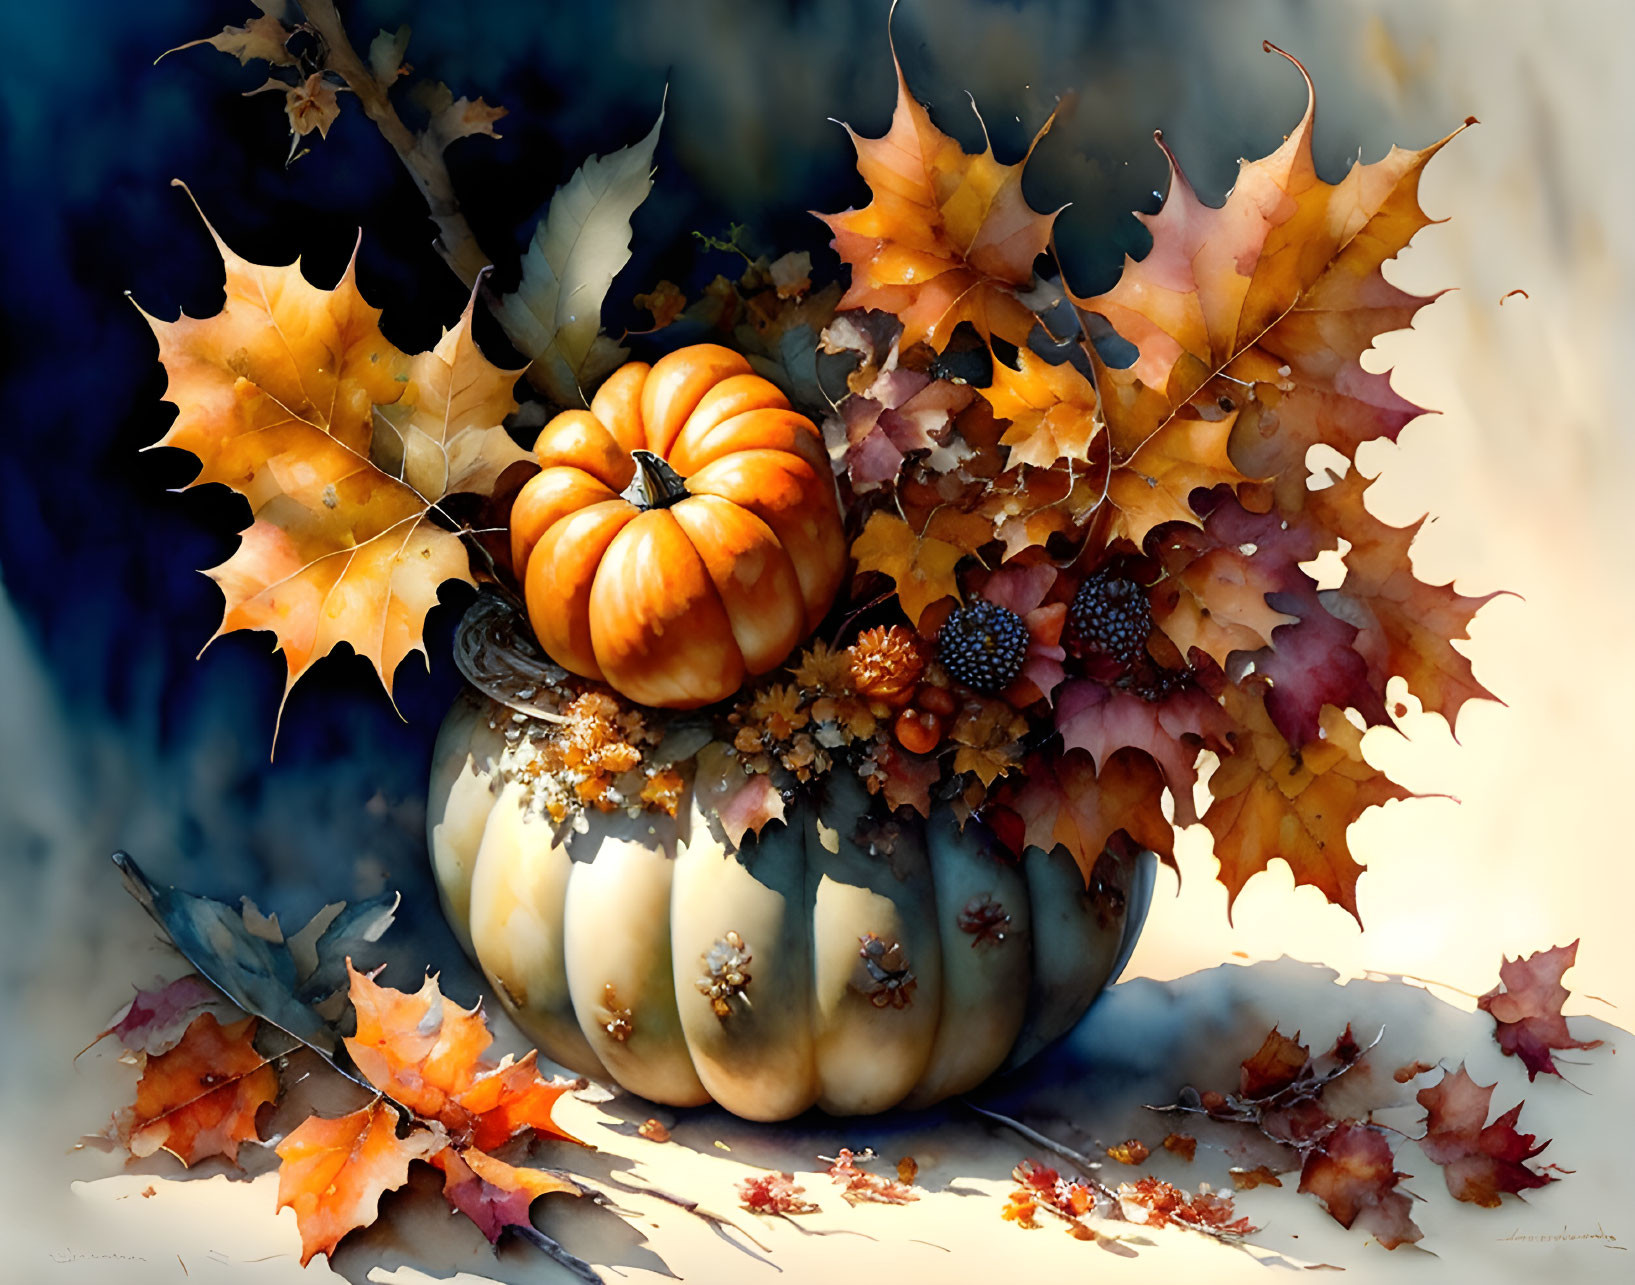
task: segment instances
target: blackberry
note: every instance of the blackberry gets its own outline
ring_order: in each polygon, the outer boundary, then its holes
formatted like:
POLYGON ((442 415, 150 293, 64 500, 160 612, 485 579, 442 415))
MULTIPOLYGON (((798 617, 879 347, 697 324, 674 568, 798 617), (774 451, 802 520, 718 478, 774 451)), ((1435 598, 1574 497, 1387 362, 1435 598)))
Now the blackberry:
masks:
POLYGON ((1187 671, 1180 671, 1154 666, 1148 672, 1140 675, 1132 685, 1132 690, 1143 700, 1149 703, 1159 703, 1189 685, 1191 674, 1187 671))
POLYGON ((1026 625, 1016 613, 996 603, 979 599, 951 612, 937 635, 938 658, 954 679, 980 692, 991 693, 999 691, 1013 681, 1021 671, 1030 639, 1026 625))
POLYGON ((1127 666, 1145 657, 1147 641, 1153 628, 1150 605, 1145 591, 1140 584, 1110 565, 1095 572, 1080 585, 1072 601, 1069 612, 1070 637, 1080 648, 1105 652, 1127 666))

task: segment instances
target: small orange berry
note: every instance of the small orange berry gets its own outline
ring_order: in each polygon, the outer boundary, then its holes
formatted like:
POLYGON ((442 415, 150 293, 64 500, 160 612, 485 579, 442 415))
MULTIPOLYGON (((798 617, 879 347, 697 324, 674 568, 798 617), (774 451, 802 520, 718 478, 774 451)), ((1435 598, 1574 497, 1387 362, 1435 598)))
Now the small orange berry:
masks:
POLYGON ((894 725, 894 734, 900 745, 911 753, 924 754, 932 752, 941 741, 943 728, 941 719, 935 713, 919 710, 911 706, 900 711, 894 725))
POLYGON ((945 719, 952 716, 956 710, 956 702, 954 696, 948 689, 930 684, 921 684, 916 691, 914 700, 917 707, 945 719))

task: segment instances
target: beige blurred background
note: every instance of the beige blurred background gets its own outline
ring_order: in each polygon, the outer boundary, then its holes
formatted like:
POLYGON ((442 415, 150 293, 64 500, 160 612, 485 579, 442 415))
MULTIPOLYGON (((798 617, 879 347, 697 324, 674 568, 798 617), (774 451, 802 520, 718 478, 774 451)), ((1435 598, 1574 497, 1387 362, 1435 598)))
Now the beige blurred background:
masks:
MULTIPOLYGON (((1276 866, 1244 889, 1230 926, 1202 830, 1181 837, 1181 885, 1166 871, 1127 976, 1121 1031, 1149 1031, 1153 1050, 1199 1014, 1242 1004, 1248 1032, 1264 1018, 1319 1027, 1336 1014, 1409 1011, 1413 997, 1327 989, 1323 973, 1293 965, 1197 975, 1225 963, 1293 957, 1348 978, 1396 972, 1434 980, 1446 1008, 1407 1016, 1502 1086, 1496 1108, 1525 1096, 1576 1176, 1500 1214, 1448 1208, 1437 1225, 1443 1258, 1383 1254, 1292 1195, 1266 1206, 1281 1235, 1305 1233, 1357 1280, 1459 1281, 1476 1261, 1485 1280, 1630 1279, 1629 1256, 1459 1255, 1518 1226, 1601 1218, 1628 1245, 1629 1165, 1610 1139, 1629 1136, 1629 1079, 1612 1047, 1581 1055, 1580 1096, 1563 1085, 1531 1086, 1485 1044, 1485 1020, 1459 1012, 1496 981, 1499 959, 1582 939, 1568 1010, 1627 1030, 1635 1004, 1626 734, 1635 717, 1635 544, 1627 527, 1635 435, 1621 397, 1635 337, 1631 81, 1623 73, 1635 24, 1629 4, 1356 0, 1130 5, 905 2, 897 20, 906 62, 940 123, 974 142, 964 87, 988 109, 1002 159, 1068 88, 1081 100, 1040 151, 1041 205, 1070 198, 1065 240, 1100 238, 1107 191, 1134 202, 1124 162, 1156 175, 1147 132, 1160 125, 1207 200, 1230 183, 1229 147, 1268 152, 1302 107, 1297 76, 1259 46, 1266 36, 1308 61, 1319 84, 1319 147, 1329 179, 1348 150, 1424 145, 1472 113, 1482 120, 1429 167, 1421 200, 1445 224, 1428 229, 1387 273, 1411 291, 1453 290, 1377 350, 1404 395, 1442 411, 1362 454, 1379 517, 1401 523, 1432 513, 1414 551, 1419 576, 1472 594, 1509 588, 1479 615, 1467 648, 1480 679, 1507 703, 1467 705, 1456 742, 1438 717, 1410 719, 1410 739, 1372 731, 1366 751, 1412 789, 1447 795, 1378 809, 1352 830, 1364 930, 1276 866)), ((325 1280, 321 1263, 303 1276, 291 1258, 292 1217, 273 1218, 270 1179, 177 1181, 157 1163, 127 1175, 115 1158, 67 1149, 129 1096, 128 1074, 105 1052, 71 1059, 137 984, 175 968, 104 863, 113 846, 165 852, 184 809, 226 809, 207 740, 186 776, 163 776, 131 729, 68 720, 31 635, 0 600, 0 757, 5 833, 34 835, 0 908, 5 971, 0 1110, 14 1159, 0 1168, 0 1200, 20 1281, 325 1280)), ((1136 1261, 1084 1254, 1057 1233, 1026 1235, 996 1222, 1005 1168, 1024 1152, 1016 1140, 948 1122, 904 1145, 991 1173, 970 1185, 985 1201, 949 1194, 892 1219, 866 1209, 847 1225, 872 1237, 773 1235, 782 1274, 722 1247, 705 1229, 643 1205, 653 1256, 626 1255, 628 1279, 826 1280, 843 1269, 950 1282, 1026 1271, 1123 1273, 1128 1280, 1263 1279, 1255 1259, 1172 1236, 1136 1261)), ((784 84, 811 122, 789 128, 802 145, 835 147, 829 112, 878 133, 889 71, 877 25, 841 34, 844 49, 751 66, 741 49, 796 35, 776 5, 686 4, 690 33, 633 23, 626 44, 662 66, 668 40, 709 36, 722 110, 750 117, 784 84), (869 104, 835 101, 822 75, 841 56, 868 69, 869 104)), ((735 1170, 713 1138, 764 1164, 795 1165, 867 1130, 753 1130, 707 1114, 694 1127, 695 1151, 647 1152, 620 1130, 638 1108, 623 1104, 599 1144, 633 1148, 651 1172, 729 1208, 735 1170)), ((357 820, 328 840, 342 854, 331 895, 366 895, 393 878, 398 849, 375 836, 386 818, 412 834, 416 799, 372 796, 360 782, 329 782, 325 805, 357 820)), ((551 1279, 536 1260, 510 1252, 498 1264, 468 1238, 427 1277, 402 1266, 416 1255, 376 1243, 342 1264, 350 1280, 551 1279)), ((260 800, 252 831, 265 853, 305 842, 289 820, 310 801, 278 793, 260 800)), ((683 163, 757 171, 754 145, 692 153, 681 139, 683 163)), ((276 860, 246 876, 245 890, 281 885, 276 860)))

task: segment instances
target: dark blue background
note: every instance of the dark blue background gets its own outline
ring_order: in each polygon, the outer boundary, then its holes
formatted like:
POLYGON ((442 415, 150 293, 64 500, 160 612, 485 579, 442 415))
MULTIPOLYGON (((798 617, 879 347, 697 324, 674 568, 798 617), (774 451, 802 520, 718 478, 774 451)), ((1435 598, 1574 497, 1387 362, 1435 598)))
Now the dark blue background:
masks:
MULTIPOLYGON (((435 255, 421 201, 391 151, 349 99, 328 138, 286 170, 287 129, 278 96, 242 97, 265 76, 205 46, 152 62, 161 51, 253 16, 250 3, 151 3, 13 5, 5 102, 5 461, 0 546, 5 590, 49 676, 70 738, 87 841, 129 845, 157 877, 223 896, 248 891, 294 916, 386 884, 424 890, 421 797, 432 736, 459 683, 447 638, 468 590, 450 589, 427 625, 431 672, 405 664, 396 685, 399 720, 366 665, 351 656, 321 662, 289 700, 275 762, 267 759, 285 667, 264 634, 230 634, 193 659, 220 619, 220 594, 196 570, 225 561, 248 517, 241 499, 217 487, 176 494, 196 465, 180 451, 146 452, 171 420, 153 338, 125 291, 159 318, 220 308, 220 261, 173 177, 184 179, 225 239, 249 259, 282 263, 300 255, 311 280, 331 285, 363 229, 359 282, 400 348, 423 349, 460 313, 465 291, 435 255)), ((600 6, 492 1, 370 0, 341 6, 360 51, 378 27, 413 26, 408 60, 421 73, 510 109, 500 139, 457 142, 448 156, 462 200, 506 287, 538 211, 582 159, 640 138, 670 85, 655 191, 635 219, 636 256, 610 294, 609 328, 643 324, 627 300, 665 275, 697 286, 733 261, 703 253, 688 234, 745 222, 761 250, 811 249, 820 282, 839 270, 810 211, 866 201, 839 116, 871 136, 886 128, 893 96, 883 0, 641 0, 600 6)), ((1073 203, 1058 225, 1072 283, 1083 292, 1103 288, 1144 235, 1126 210, 1153 206, 1165 172, 1149 132, 1162 124, 1206 199, 1219 199, 1240 155, 1263 155, 1295 121, 1305 100, 1297 75, 1258 47, 1265 35, 1308 57, 1336 130, 1319 132, 1320 156, 1332 176, 1360 141, 1373 157, 1391 135, 1420 144, 1449 122, 1420 119, 1411 97, 1385 108, 1361 74, 1340 18, 1289 2, 1275 31, 1248 30, 1196 5, 1077 0, 906 0, 895 24, 908 78, 943 128, 975 147, 982 135, 962 91, 977 95, 1001 160, 1015 159, 1060 94, 1078 94, 1077 107, 1039 147, 1026 189, 1038 209, 1073 203), (1186 22, 1185 58, 1165 32, 1186 22)), ((43 861, 50 845, 15 799, 2 822, 7 849, 43 861)), ((409 913, 429 928, 436 919, 422 897, 409 913)))

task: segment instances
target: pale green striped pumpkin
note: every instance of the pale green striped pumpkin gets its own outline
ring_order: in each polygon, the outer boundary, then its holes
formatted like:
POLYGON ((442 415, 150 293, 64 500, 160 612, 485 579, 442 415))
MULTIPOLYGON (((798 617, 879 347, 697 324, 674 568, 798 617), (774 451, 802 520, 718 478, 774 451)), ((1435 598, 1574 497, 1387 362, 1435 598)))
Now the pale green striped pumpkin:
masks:
POLYGON ((445 915, 507 1011, 543 1054, 571 1070, 616 1083, 647 1100, 679 1107, 714 1101, 745 1119, 779 1121, 813 1107, 838 1116, 930 1105, 1023 1063, 1074 1025, 1126 961, 1150 900, 1154 860, 1102 861, 1090 888, 1066 852, 1030 849, 1021 864, 998 859, 978 825, 961 832, 947 815, 899 826, 889 853, 861 849, 853 837, 869 800, 852 773, 833 771, 816 798, 792 805, 787 820, 728 853, 688 790, 675 820, 653 811, 586 814, 589 828, 564 846, 555 828, 529 801, 527 736, 505 738, 513 710, 471 689, 450 712, 436 743, 428 810, 430 848, 445 915))

